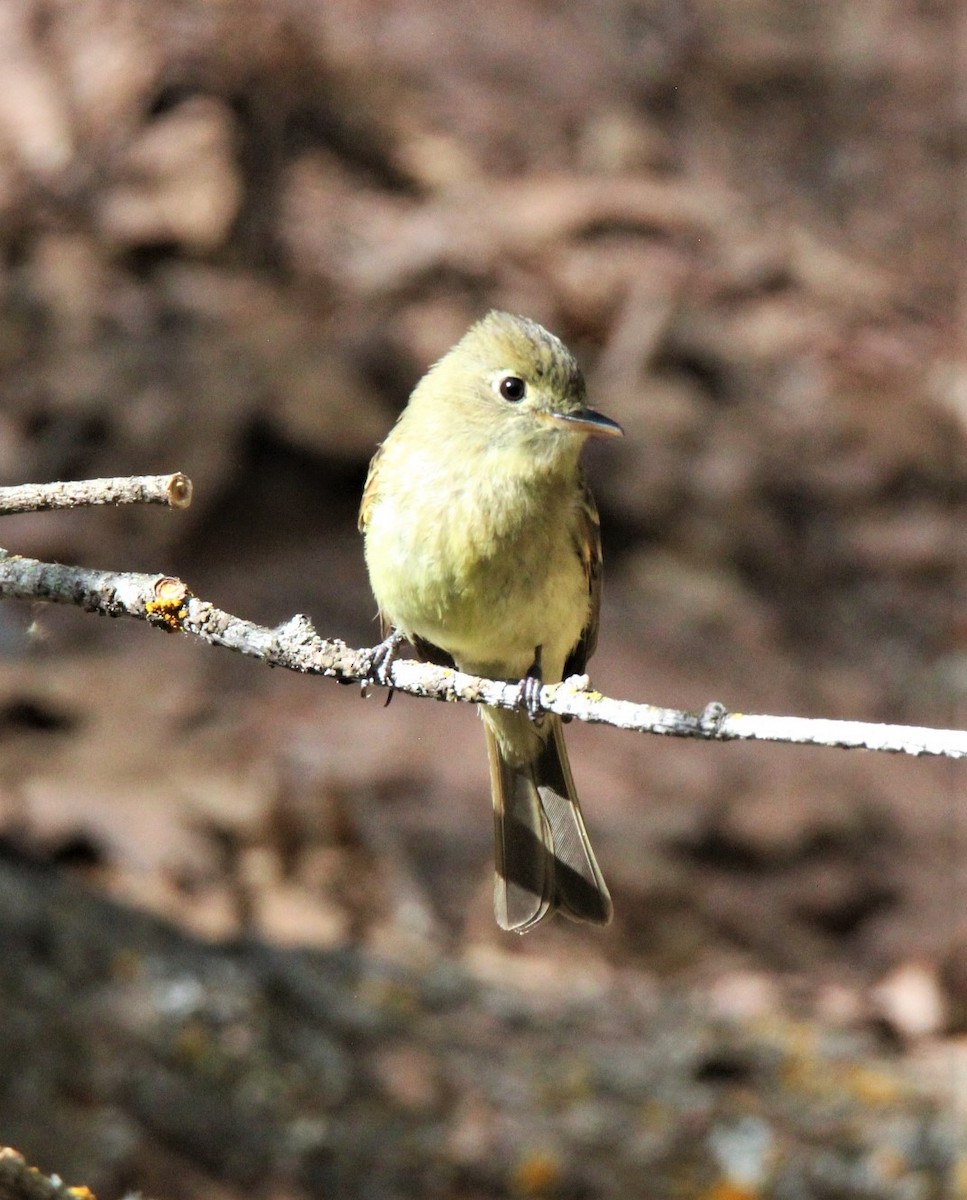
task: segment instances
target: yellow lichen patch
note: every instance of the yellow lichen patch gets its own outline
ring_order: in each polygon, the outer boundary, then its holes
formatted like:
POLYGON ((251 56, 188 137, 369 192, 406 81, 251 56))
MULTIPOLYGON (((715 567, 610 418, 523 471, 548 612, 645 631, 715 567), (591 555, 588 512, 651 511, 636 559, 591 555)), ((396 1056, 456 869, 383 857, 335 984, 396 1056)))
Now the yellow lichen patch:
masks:
POLYGON ((512 1187, 515 1194, 526 1198, 542 1198, 553 1194, 561 1180, 561 1169, 557 1158, 551 1153, 545 1150, 537 1150, 527 1155, 517 1164, 512 1177, 512 1187))
POLYGON ((413 1018, 421 1012, 420 997, 416 988, 398 980, 373 978, 365 981, 359 987, 359 995, 369 1007, 381 1012, 404 1018, 413 1018))
POLYGON ((757 1200, 762 1195, 756 1189, 728 1180, 720 1180, 702 1193, 701 1200, 757 1200))
POLYGON ((189 1021, 179 1030, 176 1041, 176 1048, 179 1058, 187 1064, 197 1067, 202 1066, 214 1050, 213 1040, 209 1031, 198 1021, 189 1021))
POLYGON ((903 1098, 904 1084, 900 1078, 874 1066, 864 1065, 856 1065, 851 1071, 847 1072, 845 1082, 849 1085, 854 1096, 861 1102, 872 1107, 880 1107, 896 1104, 903 1098))
POLYGON ((174 577, 164 577, 155 584, 155 599, 146 603, 145 608, 151 622, 175 632, 180 631, 187 613, 186 602, 190 594, 185 584, 174 577))
POLYGON ((902 1080, 888 1071, 873 1065, 853 1063, 832 1063, 817 1056, 812 1058, 798 1054, 791 1057, 784 1071, 787 1086, 816 1098, 829 1097, 848 1097, 859 1103, 872 1107, 884 1108, 898 1103, 903 1099, 905 1088, 902 1080))
POLYGON ((952 1173, 952 1189, 951 1196, 957 1200, 967 1200, 967 1159, 960 1159, 955 1163, 952 1173))
POLYGON ((36 1167, 30 1166, 19 1152, 10 1147, 0 1145, 0 1195, 50 1195, 63 1193, 78 1200, 96 1200, 95 1194, 85 1186, 73 1186, 65 1188, 57 1176, 49 1177, 41 1173, 36 1167))

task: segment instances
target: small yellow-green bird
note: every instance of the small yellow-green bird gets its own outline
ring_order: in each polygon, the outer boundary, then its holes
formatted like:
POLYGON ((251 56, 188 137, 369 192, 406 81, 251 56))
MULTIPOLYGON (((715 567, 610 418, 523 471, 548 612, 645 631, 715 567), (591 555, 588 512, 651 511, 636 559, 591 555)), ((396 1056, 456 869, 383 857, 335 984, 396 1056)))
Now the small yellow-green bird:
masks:
MULTIPOLYGON (((584 378, 573 356, 559 339, 531 320, 494 310, 473 326, 423 377, 371 464, 360 511, 367 566, 383 627, 408 639, 423 657, 483 677, 528 681, 524 695, 583 670, 597 643, 602 562, 598 514, 578 461, 590 436, 622 436, 621 426, 587 406, 584 378)), ((612 917, 612 903, 588 839, 565 748, 560 717, 548 714, 535 721, 529 712, 481 708, 487 738, 495 819, 495 914, 501 928, 524 933, 556 910, 575 920, 604 924, 612 917)))

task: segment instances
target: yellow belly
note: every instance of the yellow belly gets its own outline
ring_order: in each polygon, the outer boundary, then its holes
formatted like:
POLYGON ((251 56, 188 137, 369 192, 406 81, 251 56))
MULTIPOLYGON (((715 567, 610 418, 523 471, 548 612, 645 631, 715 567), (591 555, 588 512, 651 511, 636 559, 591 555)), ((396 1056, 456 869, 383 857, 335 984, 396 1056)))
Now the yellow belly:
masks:
POLYGON ((535 519, 521 519, 521 512, 534 511, 532 503, 514 504, 513 496, 454 491, 445 510, 432 520, 424 519, 425 495, 397 496, 374 505, 366 530, 366 553, 372 587, 384 617, 403 633, 424 638, 448 652, 462 670, 504 678, 521 678, 533 663, 537 646, 542 647, 543 678, 550 683, 561 679, 567 655, 577 643, 588 619, 589 591, 572 528, 576 510, 563 486, 543 498, 553 511, 553 520, 540 508, 535 519))

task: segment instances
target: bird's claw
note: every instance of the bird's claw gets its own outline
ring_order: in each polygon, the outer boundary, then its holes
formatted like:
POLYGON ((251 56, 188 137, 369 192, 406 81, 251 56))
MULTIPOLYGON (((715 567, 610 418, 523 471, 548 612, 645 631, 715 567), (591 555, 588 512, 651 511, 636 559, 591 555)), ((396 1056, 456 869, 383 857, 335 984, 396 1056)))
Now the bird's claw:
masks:
POLYGON ((391 668, 400 648, 406 640, 404 635, 395 630, 371 649, 366 682, 377 684, 389 688, 392 697, 392 689, 391 668))
POLYGON ((543 707, 541 701, 542 681, 539 676, 529 675, 520 681, 519 702, 520 706, 535 724, 540 724, 544 715, 543 707))
POLYGON ((527 714, 531 721, 538 725, 542 723, 544 711, 541 701, 541 692, 543 684, 542 671, 542 646, 536 646, 534 662, 519 685, 519 705, 527 714))

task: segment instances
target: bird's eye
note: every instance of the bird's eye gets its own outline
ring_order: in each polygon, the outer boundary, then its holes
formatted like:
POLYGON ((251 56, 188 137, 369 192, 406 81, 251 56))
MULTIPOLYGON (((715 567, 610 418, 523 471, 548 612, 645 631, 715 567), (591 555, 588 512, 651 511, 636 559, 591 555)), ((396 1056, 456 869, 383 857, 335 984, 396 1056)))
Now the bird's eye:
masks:
POLYGON ((520 401, 524 398, 526 391, 526 384, 521 378, 512 375, 504 377, 500 380, 498 389, 500 394, 505 400, 516 403, 520 401))

